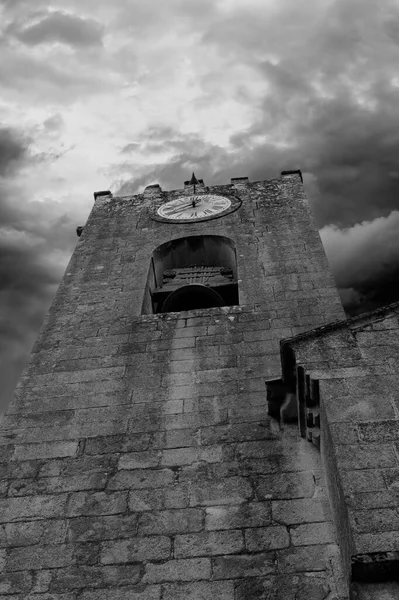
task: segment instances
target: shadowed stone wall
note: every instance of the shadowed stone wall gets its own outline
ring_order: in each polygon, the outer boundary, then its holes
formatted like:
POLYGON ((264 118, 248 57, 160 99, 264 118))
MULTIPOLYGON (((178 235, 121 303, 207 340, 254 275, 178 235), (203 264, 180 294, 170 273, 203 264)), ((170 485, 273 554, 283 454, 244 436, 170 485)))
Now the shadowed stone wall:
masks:
POLYGON ((210 187, 210 193, 237 194, 243 202, 238 210, 219 219, 190 224, 162 223, 150 219, 150 209, 183 193, 179 190, 163 194, 158 187, 134 197, 98 197, 3 423, 1 436, 0 563, 3 569, 0 585, 0 598, 47 600, 263 600, 342 600, 347 597, 317 449, 298 436, 296 426, 281 427, 268 418, 264 379, 281 377, 279 340, 344 317, 317 231, 312 224, 299 175, 289 173, 278 180, 210 187), (237 251, 240 305, 179 313, 141 315, 151 254, 158 245, 185 235, 221 235, 233 240, 237 251))
POLYGON ((399 411, 398 394, 399 304, 395 305, 315 331, 286 342, 294 349, 297 365, 301 365, 311 380, 319 380, 322 454, 330 490, 347 579, 353 581, 353 597, 359 600, 392 600, 399 596, 399 517, 398 509, 399 493, 399 411))

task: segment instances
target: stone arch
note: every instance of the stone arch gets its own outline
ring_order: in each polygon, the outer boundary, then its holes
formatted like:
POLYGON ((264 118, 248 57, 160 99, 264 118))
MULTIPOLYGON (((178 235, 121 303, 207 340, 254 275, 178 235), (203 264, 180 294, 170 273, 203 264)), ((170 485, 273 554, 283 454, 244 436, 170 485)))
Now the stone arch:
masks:
POLYGON ((239 305, 236 250, 234 241, 224 236, 210 235, 196 235, 178 238, 162 244, 154 250, 151 258, 143 306, 142 314, 162 313, 222 306, 239 305))

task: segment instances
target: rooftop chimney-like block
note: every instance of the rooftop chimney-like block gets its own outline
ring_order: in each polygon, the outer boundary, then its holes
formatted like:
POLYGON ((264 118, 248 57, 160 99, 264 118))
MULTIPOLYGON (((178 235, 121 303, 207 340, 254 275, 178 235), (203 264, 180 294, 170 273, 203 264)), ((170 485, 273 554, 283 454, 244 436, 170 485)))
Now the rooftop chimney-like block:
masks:
POLYGON ((231 178, 231 185, 233 185, 235 189, 240 189, 244 187, 248 184, 249 180, 248 177, 234 177, 236 178, 231 178))
POLYGON ((100 191, 94 192, 94 200, 97 200, 98 197, 107 196, 111 196, 112 198, 112 194, 111 191, 107 190, 103 191, 100 191))
POLYGON ((161 186, 158 184, 151 184, 146 187, 144 191, 144 196, 147 197, 159 196, 161 194, 162 190, 161 186))
POLYGON ((303 179, 301 170, 297 169, 299 170, 286 170, 281 172, 281 178, 284 179, 289 178, 291 179, 295 177, 299 176, 302 182, 303 182, 303 179))

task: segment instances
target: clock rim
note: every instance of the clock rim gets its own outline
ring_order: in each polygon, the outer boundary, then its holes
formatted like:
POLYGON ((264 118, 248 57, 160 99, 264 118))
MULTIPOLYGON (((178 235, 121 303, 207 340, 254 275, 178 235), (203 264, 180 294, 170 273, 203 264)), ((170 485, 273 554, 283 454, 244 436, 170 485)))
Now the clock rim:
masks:
MULTIPOLYGON (((198 195, 219 196, 230 201, 230 206, 222 211, 213 215, 201 217, 179 219, 181 218, 170 218, 159 215, 157 211, 163 206, 169 202, 178 199, 175 198, 153 209, 151 216, 152 219, 161 222, 182 224, 196 223, 220 218, 237 210, 241 206, 242 202, 237 196, 228 194, 207 193, 205 194, 191 194, 186 196, 187 198, 198 195)), ((184 195, 177 197, 180 198, 184 198, 185 196, 184 195)))

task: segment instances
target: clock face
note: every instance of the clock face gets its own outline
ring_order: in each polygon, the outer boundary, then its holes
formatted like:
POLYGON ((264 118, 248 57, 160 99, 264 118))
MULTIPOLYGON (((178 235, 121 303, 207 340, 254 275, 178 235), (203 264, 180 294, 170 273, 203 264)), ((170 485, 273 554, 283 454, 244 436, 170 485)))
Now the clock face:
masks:
POLYGON ((183 222, 209 219, 218 216, 226 211, 230 211, 232 204, 231 199, 219 195, 203 194, 179 197, 162 205, 157 211, 158 216, 169 221, 183 222))

